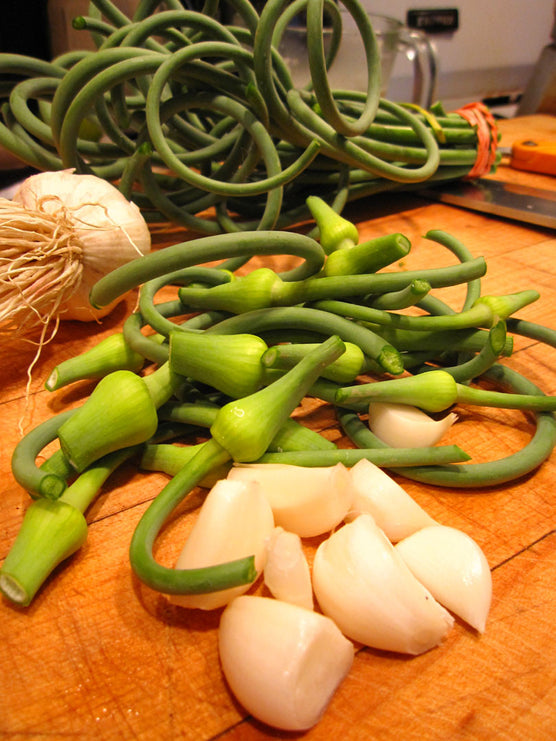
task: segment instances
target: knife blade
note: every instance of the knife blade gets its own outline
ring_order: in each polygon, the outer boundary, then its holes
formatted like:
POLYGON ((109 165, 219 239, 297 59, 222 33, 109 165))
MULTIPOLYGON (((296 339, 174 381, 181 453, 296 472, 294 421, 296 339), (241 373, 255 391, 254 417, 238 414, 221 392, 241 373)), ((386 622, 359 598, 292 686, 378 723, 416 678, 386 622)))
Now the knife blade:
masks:
POLYGON ((532 187, 493 179, 478 178, 470 181, 457 181, 419 189, 417 193, 428 200, 439 201, 464 208, 523 222, 556 229, 556 191, 532 187))

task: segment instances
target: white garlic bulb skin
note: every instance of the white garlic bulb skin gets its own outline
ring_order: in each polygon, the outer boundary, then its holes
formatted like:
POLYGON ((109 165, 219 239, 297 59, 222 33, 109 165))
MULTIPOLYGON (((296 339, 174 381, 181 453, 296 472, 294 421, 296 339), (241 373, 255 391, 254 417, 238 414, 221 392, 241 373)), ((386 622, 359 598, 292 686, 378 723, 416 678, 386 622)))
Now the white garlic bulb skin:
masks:
POLYGON ((77 174, 71 169, 61 171, 43 172, 28 177, 15 192, 12 200, 31 210, 41 209, 50 214, 55 214, 64 211, 72 232, 75 237, 75 248, 81 253, 80 260, 82 264, 81 280, 73 294, 66 299, 60 310, 60 318, 88 321, 105 316, 114 308, 116 301, 100 310, 92 307, 89 301, 89 296, 92 286, 102 277, 114 269, 148 253, 151 249, 151 238, 148 226, 136 204, 130 201, 114 186, 101 178, 88 174, 77 174))

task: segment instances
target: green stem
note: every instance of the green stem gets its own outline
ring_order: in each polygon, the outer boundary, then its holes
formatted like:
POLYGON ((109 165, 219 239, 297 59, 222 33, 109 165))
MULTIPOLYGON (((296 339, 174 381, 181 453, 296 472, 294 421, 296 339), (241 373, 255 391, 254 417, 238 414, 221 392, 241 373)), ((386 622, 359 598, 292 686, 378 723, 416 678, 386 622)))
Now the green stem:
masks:
POLYGON ((53 370, 45 384, 47 390, 52 391, 79 380, 101 378, 113 371, 124 369, 137 372, 144 366, 144 357, 130 348, 122 333, 114 333, 83 353, 58 364, 53 370))
POLYGON ((142 582, 153 589, 168 594, 199 594, 228 588, 252 582, 256 576, 253 555, 228 563, 210 567, 180 570, 163 566, 154 559, 153 550, 156 537, 166 521, 173 511, 197 484, 214 469, 225 464, 230 460, 230 454, 213 439, 207 441, 191 460, 170 481, 157 496, 142 516, 135 530, 131 541, 129 555, 133 571, 142 582))
POLYGON ((14 478, 32 497, 43 497, 54 501, 61 496, 67 485, 66 480, 59 475, 48 470, 48 466, 39 468, 36 464, 37 456, 47 445, 55 439, 62 425, 72 418, 79 409, 71 409, 50 418, 33 429, 20 440, 13 451, 11 462, 11 467, 14 478))
POLYGON ((441 465, 469 460, 469 456, 456 445, 447 445, 428 448, 397 448, 341 449, 321 451, 299 451, 269 452, 264 455, 256 462, 294 465, 312 467, 325 467, 341 463, 348 467, 355 465, 360 460, 365 458, 381 467, 407 467, 427 465, 441 465))

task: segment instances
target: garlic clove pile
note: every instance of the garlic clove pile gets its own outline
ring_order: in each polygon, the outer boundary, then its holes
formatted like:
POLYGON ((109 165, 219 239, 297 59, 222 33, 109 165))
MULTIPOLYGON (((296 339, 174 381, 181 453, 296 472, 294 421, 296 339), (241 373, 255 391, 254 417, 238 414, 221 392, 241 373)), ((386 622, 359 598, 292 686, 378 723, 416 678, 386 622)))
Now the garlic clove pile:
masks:
POLYGON ((272 598, 245 595, 234 599, 223 612, 219 628, 219 650, 222 669, 232 692, 245 709, 257 719, 274 727, 289 731, 301 731, 311 728, 320 720, 337 688, 350 670, 354 655, 353 644, 344 637, 332 620, 318 613, 272 598))
POLYGON ((362 514, 350 523, 344 525, 318 547, 313 564, 313 587, 318 602, 324 614, 332 618, 344 634, 353 640, 378 649, 417 655, 438 645, 453 626, 453 617, 432 596, 411 572, 400 556, 369 514, 362 514))
POLYGON ((490 568, 483 552, 474 540, 462 531, 447 526, 433 525, 413 534, 396 545, 396 550, 419 581, 424 584, 438 601, 480 633, 484 632, 492 596, 492 581, 490 568))
POLYGON ((283 464, 244 464, 234 466, 227 475, 230 480, 257 481, 270 504, 277 525, 302 537, 313 537, 331 531, 342 521, 350 508, 352 495, 348 469, 341 464, 329 467, 316 467, 312 468, 283 464))
POLYGON ((353 499, 351 509, 346 519, 350 520, 362 513, 368 513, 372 515, 378 527, 382 529, 391 542, 396 542, 424 527, 435 524, 435 522, 399 484, 380 468, 366 459, 362 459, 350 469, 350 473, 353 490, 353 499))
POLYGON ((382 402, 372 402, 369 406, 369 414, 368 423, 371 430, 378 438, 391 447, 426 447, 434 445, 439 442, 456 420, 458 416, 454 413, 450 413, 439 419, 434 419, 419 408, 403 404, 382 402))
POLYGON ((314 605, 311 579, 309 566, 302 548, 301 539, 297 534, 285 531, 282 527, 277 527, 270 536, 268 545, 267 558, 264 568, 264 581, 273 596, 278 599, 312 610, 314 605))
MULTIPOLYGON (((174 567, 180 569, 211 566, 254 555, 257 574, 261 574, 266 558, 267 541, 273 531, 274 523, 271 508, 256 482, 231 481, 224 479, 217 482, 209 492, 199 512, 196 520, 174 567)), ((218 608, 249 589, 251 584, 203 594, 169 596, 170 601, 181 606, 208 610, 218 608)))

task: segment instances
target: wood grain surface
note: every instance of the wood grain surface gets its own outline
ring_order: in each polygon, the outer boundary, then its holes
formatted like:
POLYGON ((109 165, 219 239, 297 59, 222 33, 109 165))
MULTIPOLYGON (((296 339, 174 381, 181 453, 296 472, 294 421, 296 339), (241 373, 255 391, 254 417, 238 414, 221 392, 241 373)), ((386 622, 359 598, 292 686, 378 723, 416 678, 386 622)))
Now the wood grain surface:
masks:
MULTIPOLYGON (((0 602, 0 739, 85 739, 170 741, 174 739, 244 741, 299 736, 270 730, 248 717, 230 694, 219 668, 216 635, 220 612, 188 611, 168 604, 165 598, 140 584, 131 572, 126 552, 137 521, 167 480, 163 475, 142 473, 129 465, 116 472, 87 514, 90 532, 85 546, 53 574, 28 609, 0 602)), ((483 548, 493 574, 493 601, 485 635, 477 636, 459 621, 441 646, 415 659, 367 649, 358 650, 352 670, 333 699, 322 721, 302 737, 312 741, 334 738, 427 741, 451 739, 549 741, 556 733, 556 665, 554 580, 556 575, 556 458, 554 454, 537 471, 512 484, 475 491, 442 489, 399 480, 438 522, 465 530, 483 548)), ((488 266, 483 293, 501 293, 536 287, 542 297, 519 316, 556 328, 556 236, 549 230, 527 226, 404 195, 388 195, 360 202, 347 213, 358 222, 363 239, 400 230, 414 245, 402 267, 411 268, 454 262, 450 254, 422 236, 430 229, 444 229, 462 240, 476 256, 484 255, 488 266)), ((99 324, 64 323, 27 376, 37 347, 20 341, 0 347, 0 412, 3 420, 0 459, 0 562, 5 558, 30 500, 10 474, 10 457, 21 431, 82 400, 93 388, 87 381, 50 394, 43 387, 54 364, 81 351, 120 327, 134 304, 131 297, 99 324)), ((459 443, 477 462, 504 457, 526 445, 535 428, 531 416, 518 411, 464 408, 447 441, 459 443)), ((549 394, 556 394, 556 350, 516 337, 514 356, 504 361, 527 376, 549 394)), ((190 529, 199 493, 185 503, 157 542, 157 559, 170 565, 190 529)), ((548 115, 502 121, 503 145, 522 137, 556 137, 556 120, 548 115)), ((345 445, 330 407, 307 401, 296 413, 306 424, 345 445)), ((496 176, 556 190, 555 178, 514 172, 502 166, 496 176)), ((180 241, 184 235, 174 231, 154 236, 156 246, 180 241)), ((456 307, 462 297, 460 287, 438 293, 456 307)), ((306 546, 310 558, 316 543, 306 546)))

